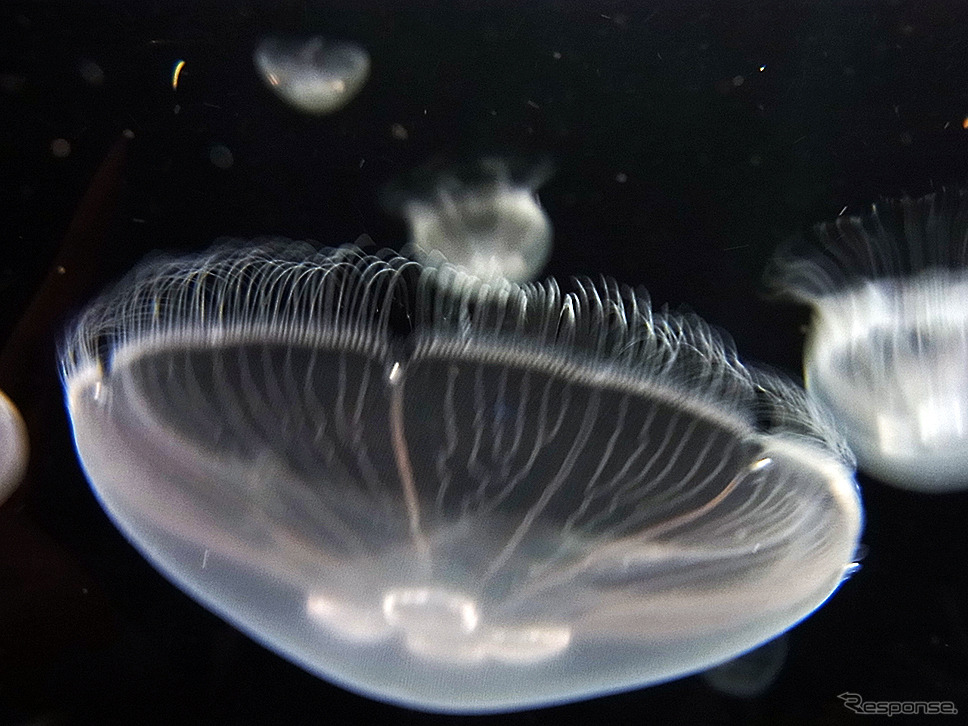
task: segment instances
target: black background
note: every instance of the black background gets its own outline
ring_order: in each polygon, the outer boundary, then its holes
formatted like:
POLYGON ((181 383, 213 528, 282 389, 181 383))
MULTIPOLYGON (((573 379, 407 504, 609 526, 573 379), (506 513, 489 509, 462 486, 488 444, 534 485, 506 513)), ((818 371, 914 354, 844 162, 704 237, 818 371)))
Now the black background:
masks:
MULTIPOLYGON (((968 177, 968 8, 958 2, 426 2, 413 4, 341 2, 79 2, 6 4, 0 12, 0 335, 8 336, 35 293, 97 168, 124 128, 132 131, 100 252, 88 265, 100 288, 150 252, 204 249, 215 237, 275 234, 337 246, 366 233, 381 246, 401 248, 406 228, 380 206, 382 189, 421 166, 493 155, 552 163, 556 173, 539 194, 556 230, 549 275, 604 274, 648 289, 656 305, 684 306, 731 333, 743 357, 798 376, 806 311, 764 297, 761 272, 776 244, 802 228, 888 197, 962 185, 968 177), (331 117, 309 118, 289 109, 261 84, 250 59, 258 38, 280 32, 317 33, 358 42, 372 55, 371 79, 353 102, 331 117), (234 164, 223 170, 209 160, 213 145, 228 147, 234 164), (50 152, 54 139, 68 140, 71 153, 60 159, 50 152), (176 60, 186 60, 177 90, 170 85, 176 60), (91 61, 103 72, 103 82, 84 80, 91 61)), ((459 718, 422 714, 369 701, 331 686, 268 652, 182 595, 143 560, 101 512, 76 463, 61 403, 53 348, 59 329, 38 331, 37 379, 45 392, 25 413, 35 438, 31 478, 0 512, 0 723, 204 723, 457 722, 459 718)), ((953 700, 963 714, 968 707, 967 495, 927 496, 894 490, 860 476, 867 513, 863 567, 823 608, 789 634, 789 657, 777 683, 763 697, 745 701, 722 696, 696 678, 552 709, 476 719, 482 722, 541 723, 578 719, 588 723, 850 723, 857 719, 836 696, 848 690, 871 700, 953 700)), ((82 306, 89 291, 56 313, 64 321, 82 306)))

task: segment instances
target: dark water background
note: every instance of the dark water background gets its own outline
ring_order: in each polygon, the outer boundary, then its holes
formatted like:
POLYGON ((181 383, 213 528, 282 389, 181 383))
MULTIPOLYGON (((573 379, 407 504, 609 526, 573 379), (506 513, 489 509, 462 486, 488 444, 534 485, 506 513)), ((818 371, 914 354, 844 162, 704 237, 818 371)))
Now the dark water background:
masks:
MULTIPOLYGON (((81 1, 8 3, 0 7, 0 331, 6 340, 37 289, 97 168, 124 129, 134 132, 118 170, 98 182, 112 201, 87 271, 100 288, 149 252, 201 250, 217 237, 275 234, 337 246, 365 233, 382 246, 401 247, 406 229, 379 204, 385 185, 425 163, 493 155, 553 162, 555 173, 539 195, 555 227, 555 248, 547 272, 557 276, 605 274, 648 289, 657 305, 685 306, 732 334, 743 357, 798 376, 805 311, 764 299, 759 276, 775 245, 797 230, 885 197, 968 184, 968 7, 959 2, 427 2, 417 3, 81 1), (291 30, 359 42, 372 55, 371 79, 354 101, 334 116, 310 119, 289 109, 263 87, 250 62, 253 46, 262 35, 291 30), (234 163, 226 170, 212 164, 209 153, 218 144, 230 149, 234 163), (59 159, 50 150, 54 139, 68 140, 71 153, 59 159), (176 92, 171 87, 172 65, 187 60, 176 92), (104 73, 100 84, 83 78, 91 62, 104 73)), ((27 419, 45 421, 30 483, 0 511, 0 723, 206 723, 457 722, 371 702, 329 685, 265 650, 182 595, 143 560, 103 515, 77 466, 59 397, 53 346, 60 329, 34 330, 39 353, 33 386, 43 388, 27 419)), ((868 516, 863 567, 822 609, 790 633, 789 659, 771 691, 747 702, 718 694, 697 678, 562 707, 480 720, 505 723, 837 723, 857 721, 836 696, 848 690, 871 700, 949 700, 968 712, 967 495, 925 496, 892 490, 861 476, 868 516)), ((83 304, 87 291, 53 316, 66 319, 83 304)))

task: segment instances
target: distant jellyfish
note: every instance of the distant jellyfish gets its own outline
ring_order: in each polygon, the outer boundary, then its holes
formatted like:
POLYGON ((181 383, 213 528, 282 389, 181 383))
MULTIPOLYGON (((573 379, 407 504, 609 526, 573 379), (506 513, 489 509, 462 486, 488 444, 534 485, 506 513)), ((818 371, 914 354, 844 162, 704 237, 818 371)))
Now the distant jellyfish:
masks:
POLYGON ((503 278, 513 282, 528 282, 537 276, 549 258, 553 233, 551 222, 537 199, 536 188, 546 180, 547 170, 544 165, 520 174, 512 169, 512 164, 502 159, 488 158, 475 163, 438 172, 424 171, 414 180, 412 189, 394 190, 387 196, 388 206, 394 208, 407 220, 410 230, 410 244, 408 252, 427 265, 454 264, 481 278, 503 278))
POLYGON ((370 58, 366 51, 353 43, 327 40, 317 35, 308 39, 298 40, 270 37, 263 39, 254 51, 254 62, 265 83, 282 99, 297 110, 312 114, 327 114, 338 110, 347 104, 362 88, 369 76, 370 58))
POLYGON ((222 144, 212 144, 208 150, 208 154, 210 163, 217 168, 225 170, 231 168, 234 164, 234 156, 229 148, 222 144))
POLYGON ((77 69, 79 74, 84 81, 92 86, 103 86, 105 79, 105 73, 99 64, 88 58, 79 60, 77 69))
POLYGON ((805 376, 809 393, 832 411, 862 468, 883 481, 907 489, 926 492, 956 491, 968 488, 968 197, 962 191, 878 204, 867 217, 842 217, 816 229, 814 237, 801 245, 789 245, 779 254, 770 274, 775 285, 791 297, 811 305, 814 312, 805 355, 805 376))
POLYGON ((61 159, 69 156, 71 152, 71 143, 66 139, 62 138, 58 138, 51 141, 50 146, 51 155, 55 158, 61 159))
POLYGON ((427 267, 387 252, 372 257, 352 248, 321 251, 278 241, 242 248, 223 245, 202 256, 150 263, 83 313, 62 349, 62 372, 76 445, 93 490, 117 525, 154 564, 186 592, 278 653, 325 679, 371 697, 429 711, 496 712, 567 702, 661 682, 716 665, 776 636, 820 607, 850 571, 863 517, 848 452, 802 391, 777 377, 744 367, 726 340, 695 317, 652 312, 648 300, 612 282, 579 281, 566 293, 553 281, 523 287, 504 281, 483 281, 449 266, 427 267))
POLYGON ((758 697, 766 693, 779 677, 787 658, 788 648, 788 636, 784 634, 773 640, 701 674, 702 679, 711 687, 719 692, 732 697, 748 699, 758 697))
POLYGON ((16 405, 0 390, 0 503, 1 505, 20 483, 26 471, 29 452, 29 447, 26 426, 16 405))

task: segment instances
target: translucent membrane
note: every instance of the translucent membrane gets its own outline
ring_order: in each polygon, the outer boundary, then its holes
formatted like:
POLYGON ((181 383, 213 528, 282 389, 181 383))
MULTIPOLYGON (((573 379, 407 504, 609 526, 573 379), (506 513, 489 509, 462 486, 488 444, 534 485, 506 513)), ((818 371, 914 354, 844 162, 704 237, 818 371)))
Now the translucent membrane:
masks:
POLYGON ((968 229, 968 207, 964 193, 954 192, 881 204, 866 217, 843 217, 819 228, 806 244, 785 247, 771 272, 777 285, 787 294, 814 307, 814 316, 805 354, 805 376, 809 393, 833 412, 862 468, 884 481, 906 489, 930 492, 954 491, 968 487, 968 229))
POLYGON ((273 243, 148 265, 84 313, 63 349, 63 375, 77 447, 96 494, 130 540, 182 589, 274 650, 326 679, 372 697, 433 711, 478 712, 529 708, 652 684, 715 665, 770 639, 819 607, 850 569, 861 526, 861 509, 848 455, 801 390, 741 365, 729 344, 696 318, 653 313, 646 299, 614 284, 579 281, 566 294, 553 281, 523 288, 504 281, 485 284, 450 267, 428 268, 388 253, 374 257, 348 249, 316 253, 299 245, 273 243))

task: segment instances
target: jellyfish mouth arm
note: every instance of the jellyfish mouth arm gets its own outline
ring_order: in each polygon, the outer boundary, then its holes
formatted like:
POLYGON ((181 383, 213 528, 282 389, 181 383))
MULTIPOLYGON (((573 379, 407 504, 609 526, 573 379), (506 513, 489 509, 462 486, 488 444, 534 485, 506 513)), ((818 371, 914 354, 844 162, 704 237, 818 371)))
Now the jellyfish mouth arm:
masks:
POLYGON ((430 549, 426 537, 421 528, 420 507, 417 495, 413 470, 404 428, 403 398, 405 383, 405 373, 402 365, 398 362, 393 365, 388 378, 391 392, 390 411, 390 425, 393 451, 406 507, 410 533, 414 543, 421 555, 426 557, 430 549))

